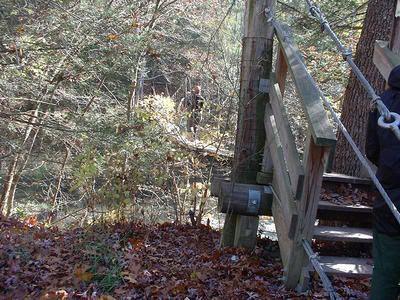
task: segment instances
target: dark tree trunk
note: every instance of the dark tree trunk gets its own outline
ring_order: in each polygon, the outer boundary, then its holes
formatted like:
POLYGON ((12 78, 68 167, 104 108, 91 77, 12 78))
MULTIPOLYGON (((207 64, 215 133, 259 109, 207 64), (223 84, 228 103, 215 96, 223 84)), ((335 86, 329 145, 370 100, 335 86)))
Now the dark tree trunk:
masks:
MULTIPOLYGON (((359 67, 370 83, 375 89, 377 93, 383 92, 385 85, 385 81, 373 63, 373 53, 375 40, 391 40, 392 32, 394 28, 395 13, 395 9, 397 1, 393 0, 371 0, 369 1, 361 37, 358 43, 355 56, 355 62, 359 67)), ((366 124, 370 107, 369 102, 370 98, 352 72, 346 89, 342 109, 342 114, 341 119, 355 141, 363 153, 366 135, 366 124)), ((335 172, 356 176, 361 176, 361 166, 353 151, 343 135, 339 131, 334 166, 335 172)))

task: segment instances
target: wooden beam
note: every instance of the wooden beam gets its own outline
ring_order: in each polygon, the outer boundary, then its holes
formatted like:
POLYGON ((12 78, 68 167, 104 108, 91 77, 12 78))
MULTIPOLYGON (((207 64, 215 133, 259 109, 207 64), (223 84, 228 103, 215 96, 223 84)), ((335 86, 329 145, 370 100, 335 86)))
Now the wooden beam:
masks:
POLYGON ((303 163, 305 172, 304 185, 302 196, 299 202, 298 213, 299 211, 299 223, 296 230, 294 241, 294 249, 288 263, 288 271, 286 281, 286 286, 290 288, 296 287, 301 275, 302 270, 308 263, 308 258, 302 246, 302 241, 304 240, 311 241, 314 231, 314 226, 319 203, 324 169, 329 153, 329 147, 318 146, 314 142, 313 138, 310 135, 307 139, 307 146, 303 163))
POLYGON ((387 81, 390 73, 393 68, 398 65, 400 65, 400 56, 396 54, 389 49, 389 42, 377 40, 375 43, 374 50, 373 61, 376 67, 377 67, 381 74, 385 79, 387 81))
POLYGON ((257 184, 266 185, 270 185, 272 183, 273 177, 272 169, 271 168, 271 172, 267 173, 263 172, 258 172, 257 175, 257 184))
POLYGON ((267 143, 270 149, 271 156, 274 162, 273 179, 272 187, 278 195, 277 200, 282 211, 285 219, 288 225, 286 226, 289 228, 288 233, 293 233, 297 225, 297 209, 293 193, 290 186, 290 182, 285 161, 282 147, 273 115, 271 106, 268 102, 266 106, 265 115, 265 125, 268 138, 267 143))
POLYGON ((304 172, 303 167, 299 158, 295 142, 294 136, 290 127, 288 118, 283 103, 281 92, 278 84, 272 84, 270 91, 270 101, 279 135, 282 145, 283 152, 284 158, 287 164, 288 169, 288 173, 291 185, 291 187, 296 199, 300 199, 303 185, 304 177, 304 172))
POLYGON ((319 226, 314 227, 314 239, 330 241, 346 242, 367 243, 372 243, 373 239, 373 234, 371 229, 367 228, 343 227, 319 226))
POLYGON ((325 182, 344 183, 359 185, 367 185, 367 186, 372 184, 372 182, 370 178, 364 178, 351 176, 343 174, 333 173, 324 173, 323 176, 323 181, 325 182))
POLYGON ((276 82, 278 83, 282 97, 284 94, 286 81, 288 69, 288 66, 286 62, 282 47, 280 46, 279 46, 277 54, 277 59, 275 67, 276 78, 276 82))
MULTIPOLYGON (((233 181, 243 183, 256 183, 256 177, 263 159, 262 155, 265 143, 265 133, 263 121, 265 105, 268 99, 268 93, 260 88, 263 82, 268 82, 272 67, 273 37, 274 30, 271 24, 267 22, 264 12, 267 7, 271 9, 275 6, 275 0, 249 0, 245 2, 244 33, 242 45, 241 71, 240 76, 240 95, 237 131, 235 147, 233 181)), ((264 157, 269 156, 264 153, 264 157)))
POLYGON ((333 275, 337 275, 349 277, 369 277, 372 275, 373 267, 373 260, 366 258, 342 257, 319 256, 319 260, 324 271, 329 274, 333 275))
POLYGON ((221 236, 220 246, 223 247, 232 247, 234 246, 235 236, 236 226, 238 215, 231 213, 227 213, 225 216, 224 226, 222 231, 223 233, 221 236))
POLYGON ((255 248, 257 237, 258 236, 253 233, 258 231, 259 217, 257 216, 248 216, 240 215, 237 217, 236 230, 235 235, 234 246, 244 248, 251 250, 255 248))
POLYGON ((315 82, 308 71, 302 59, 302 57, 297 47, 292 40, 288 26, 275 21, 274 22, 275 32, 283 51, 290 72, 298 93, 305 114, 308 121, 308 126, 313 138, 315 144, 323 146, 334 145, 336 142, 336 138, 328 119, 320 98, 320 94, 315 82))
POLYGON ((277 235, 278 239, 280 253, 284 268, 288 265, 290 254, 293 248, 293 239, 289 238, 289 230, 288 226, 287 221, 284 215, 278 199, 274 198, 272 205, 272 212, 277 235))

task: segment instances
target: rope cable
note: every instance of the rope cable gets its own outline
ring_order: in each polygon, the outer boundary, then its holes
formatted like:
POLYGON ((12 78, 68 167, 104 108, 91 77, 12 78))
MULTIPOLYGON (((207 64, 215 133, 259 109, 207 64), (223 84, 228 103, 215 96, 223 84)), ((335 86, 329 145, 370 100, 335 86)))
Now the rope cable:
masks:
POLYGON ((313 251, 308 241, 306 240, 302 240, 302 244, 305 251, 311 263, 318 274, 323 284, 324 288, 329 295, 330 299, 332 300, 341 299, 337 294, 331 282, 326 274, 323 269, 318 259, 318 255, 313 251))
POLYGON ((389 129, 394 133, 398 140, 400 140, 400 127, 399 129, 400 122, 395 113, 390 112, 381 99, 376 93, 375 91, 358 67, 354 62, 351 49, 347 48, 342 44, 340 40, 336 34, 332 29, 328 21, 324 15, 321 11, 317 6, 313 4, 311 0, 305 0, 309 8, 309 11, 312 16, 318 20, 321 26, 322 30, 326 32, 331 38, 334 42, 337 48, 341 53, 344 59, 350 66, 353 72, 372 100, 373 105, 375 105, 378 111, 381 116, 379 126, 384 128, 389 129))

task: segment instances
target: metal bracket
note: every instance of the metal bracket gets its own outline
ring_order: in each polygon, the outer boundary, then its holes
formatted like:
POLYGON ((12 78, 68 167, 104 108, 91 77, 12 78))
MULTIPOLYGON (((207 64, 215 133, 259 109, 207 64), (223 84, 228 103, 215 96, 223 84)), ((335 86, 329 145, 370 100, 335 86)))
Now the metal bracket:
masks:
POLYGON ((261 195, 260 191, 254 190, 249 190, 248 205, 248 211, 253 213, 257 213, 259 211, 261 199, 261 195))
POLYGON ((268 79, 261 78, 259 81, 259 92, 265 93, 269 93, 270 89, 270 84, 271 86, 270 80, 268 79))

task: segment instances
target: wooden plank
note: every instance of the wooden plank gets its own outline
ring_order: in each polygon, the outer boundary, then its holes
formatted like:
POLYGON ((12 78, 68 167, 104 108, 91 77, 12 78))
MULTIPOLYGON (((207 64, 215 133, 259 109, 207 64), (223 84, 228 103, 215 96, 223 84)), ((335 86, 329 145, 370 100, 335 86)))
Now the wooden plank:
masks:
POLYGON ((372 207, 368 206, 360 205, 340 205, 328 202, 329 201, 319 201, 318 208, 318 210, 332 211, 339 212, 346 212, 354 214, 359 213, 372 214, 372 207))
MULTIPOLYGON (((266 142, 264 145, 264 149, 262 161, 261 170, 264 174, 272 174, 273 164, 270 152, 269 148, 266 142)), ((259 171, 257 174, 256 182, 257 180, 259 171)))
POLYGON ((257 238, 257 234, 253 233, 258 231, 259 217, 257 216, 247 216, 239 215, 237 218, 236 229, 235 234, 234 247, 239 247, 251 250, 255 248, 257 238))
POLYGON ((301 245, 303 240, 311 241, 313 234, 317 211, 319 202, 322 183, 322 177, 327 159, 329 154, 329 147, 320 146, 315 144, 313 138, 309 135, 307 139, 307 147, 305 151, 304 161, 303 161, 305 177, 304 182, 304 186, 298 209, 299 221, 294 240, 296 247, 289 258, 287 278, 285 284, 288 288, 293 288, 298 284, 303 267, 307 266, 308 262, 308 258, 304 250, 301 245))
POLYGON ((256 179, 258 184, 263 185, 268 185, 272 183, 273 175, 272 170, 272 168, 270 173, 260 172, 257 173, 257 179, 256 179))
POLYGON ((287 164, 289 177, 292 189, 296 199, 300 199, 301 194, 304 180, 304 171, 297 150, 294 136, 291 130, 285 108, 284 109, 282 96, 278 84, 274 84, 270 90, 270 101, 275 119, 276 125, 278 129, 279 135, 282 145, 284 157, 287 164))
POLYGON ((284 95, 286 79, 287 78, 288 66, 286 62, 284 54, 281 46, 279 46, 277 54, 277 59, 275 68, 276 76, 276 82, 278 83, 281 94, 284 95))
POLYGON ((278 194, 279 198, 278 202, 283 212, 284 217, 288 224, 288 228, 292 228, 292 231, 297 225, 297 209, 293 194, 291 190, 289 178, 286 165, 284 158, 283 151, 272 111, 271 105, 267 102, 265 112, 265 126, 268 139, 267 143, 270 149, 271 156, 274 163, 273 174, 273 183, 272 185, 274 189, 278 194))
POLYGON ((299 238, 311 241, 318 207, 319 206, 323 175, 325 164, 329 154, 329 147, 323 147, 316 145, 312 139, 308 136, 307 143, 307 147, 305 151, 304 162, 303 161, 305 176, 303 192, 300 203, 300 209, 299 213, 303 219, 302 220, 302 226, 299 238))
POLYGON ((326 182, 345 183, 360 185, 371 185, 372 181, 368 178, 363 178, 346 175, 342 174, 334 173, 324 173, 323 177, 323 181, 326 182))
POLYGON ((373 62, 387 82, 390 73, 391 71, 395 66, 400 65, 400 56, 396 54, 389 49, 389 42, 379 40, 375 41, 374 49, 373 62))
POLYGON ((340 222, 347 225, 356 224, 363 227, 371 227, 373 219, 372 216, 372 207, 365 206, 347 205, 338 205, 330 203, 326 201, 321 201, 318 208, 317 217, 320 220, 327 220, 331 221, 340 222))
POLYGON ((325 167, 325 172, 330 173, 332 172, 333 166, 336 150, 336 144, 334 145, 332 145, 330 150, 329 157, 327 163, 325 167))
POLYGON ((222 231, 220 245, 222 247, 232 247, 234 246, 235 236, 236 226, 238 215, 230 213, 227 213, 225 217, 224 225, 222 231))
POLYGON ((277 235, 278 239, 279 246, 281 258, 285 269, 289 260, 290 253, 293 247, 293 239, 289 239, 289 229, 287 225, 287 220, 284 215, 278 199, 274 198, 272 205, 272 212, 277 235))
POLYGON ((324 271, 329 274, 334 275, 339 275, 349 277, 368 277, 372 275, 373 265, 373 260, 366 258, 343 257, 325 256, 320 256, 319 260, 324 271))
POLYGON ((349 242, 368 243, 372 243, 373 239, 372 230, 367 228, 342 227, 318 226, 314 228, 314 234, 313 238, 315 239, 333 241, 349 242))
POLYGON ((320 94, 315 82, 309 73, 301 57, 301 55, 298 49, 294 44, 290 35, 290 32, 287 26, 274 21, 274 26, 277 37, 282 47, 284 55, 297 90, 304 111, 308 121, 309 128, 311 131, 315 144, 321 146, 334 145, 336 142, 336 138, 328 119, 320 98, 320 94))

